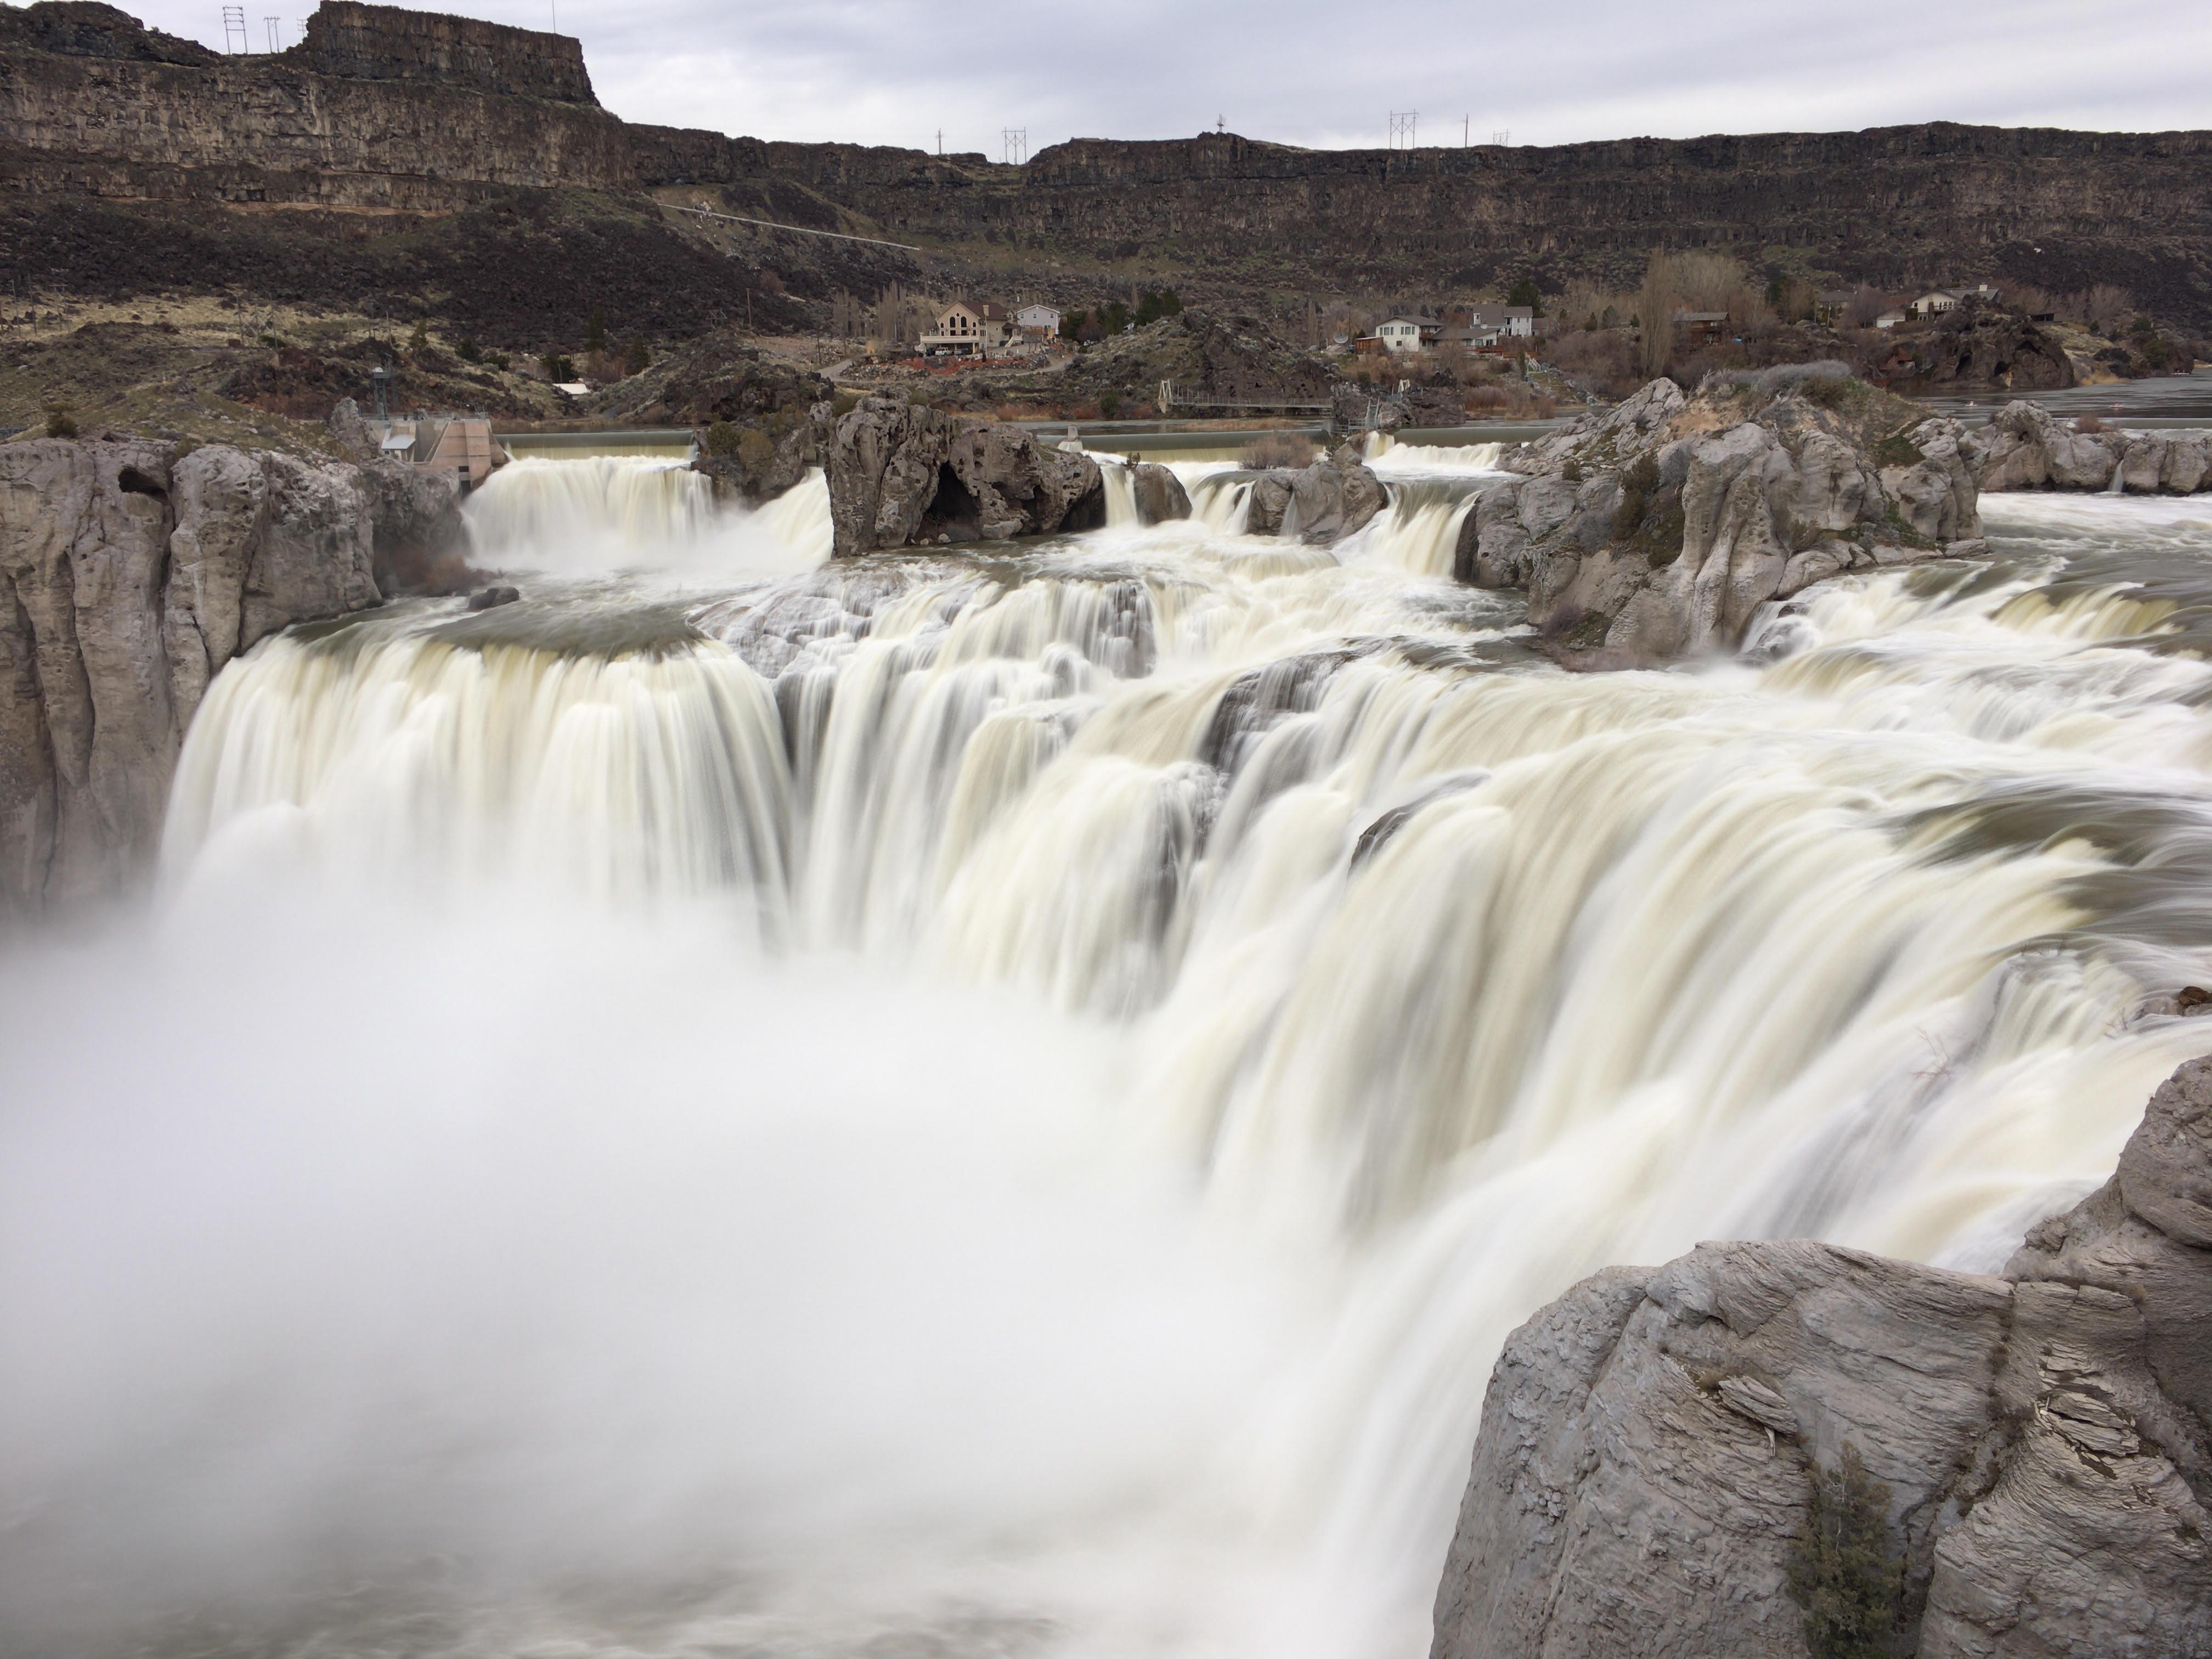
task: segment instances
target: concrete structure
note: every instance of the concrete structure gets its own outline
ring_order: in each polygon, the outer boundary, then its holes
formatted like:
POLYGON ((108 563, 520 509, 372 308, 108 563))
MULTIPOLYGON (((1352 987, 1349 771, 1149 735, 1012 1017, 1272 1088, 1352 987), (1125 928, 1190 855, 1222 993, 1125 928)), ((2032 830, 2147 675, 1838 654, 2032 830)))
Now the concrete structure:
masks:
POLYGON ((1873 326, 1878 330, 1887 331, 1894 328, 1907 320, 1906 313, 1899 309, 1892 309, 1883 313, 1875 319, 1873 326))
POLYGON ((1015 313, 1016 326, 1024 333, 1040 337, 1049 337, 1058 333, 1062 314, 1057 307, 1039 302, 1032 302, 1019 308, 1015 313))
POLYGON ((383 457, 404 460, 421 470, 453 475, 464 493, 483 484, 507 458, 495 442, 489 420, 483 416, 431 416, 419 413, 410 417, 368 423, 383 457))
POLYGON ((1005 345, 1012 337, 1013 325, 1005 307, 994 302, 974 303, 961 300, 950 305, 938 318, 935 331, 921 336, 918 343, 923 355, 980 358, 988 356, 992 349, 1005 345))

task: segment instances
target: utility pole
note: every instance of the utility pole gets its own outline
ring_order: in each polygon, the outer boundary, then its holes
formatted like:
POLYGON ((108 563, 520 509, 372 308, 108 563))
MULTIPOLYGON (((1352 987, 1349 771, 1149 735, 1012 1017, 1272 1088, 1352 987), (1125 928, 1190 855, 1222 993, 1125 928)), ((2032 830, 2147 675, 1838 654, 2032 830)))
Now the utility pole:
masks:
POLYGON ((281 18, 272 15, 264 16, 269 52, 273 55, 283 50, 280 40, 281 18))
POLYGON ((250 38, 247 32, 245 11, 242 4, 232 4, 222 7, 226 53, 246 56, 250 53, 250 38))
POLYGON ((1401 112, 1393 112, 1389 113, 1389 148, 1395 150, 1402 148, 1409 151, 1415 147, 1415 135, 1418 111, 1401 112))
POLYGON ((942 128, 936 131, 936 155, 941 160, 944 154, 942 128))
POLYGON ((1003 128, 1002 132, 1002 159, 1006 164, 1014 165, 1026 164, 1026 129, 1003 128))

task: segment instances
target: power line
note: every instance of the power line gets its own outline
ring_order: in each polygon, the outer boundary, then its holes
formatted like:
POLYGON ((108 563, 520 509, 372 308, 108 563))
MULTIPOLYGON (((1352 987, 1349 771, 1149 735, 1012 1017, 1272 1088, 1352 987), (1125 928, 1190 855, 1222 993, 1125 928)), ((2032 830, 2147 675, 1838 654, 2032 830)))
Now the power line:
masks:
POLYGON ((246 14, 242 4, 233 4, 222 7, 226 53, 235 55, 246 55, 250 53, 250 37, 247 33, 246 14))
POLYGON ((1410 150, 1415 147, 1415 136, 1418 111, 1401 112, 1393 112, 1389 113, 1389 148, 1393 149, 1403 149, 1410 150))
POLYGON ((1006 164, 1026 164, 1026 129, 1002 128, 1002 155, 1006 164))
POLYGON ((678 205, 674 210, 708 219, 743 223, 800 234, 895 248, 919 253, 926 251, 913 245, 901 244, 880 239, 867 238, 712 211, 702 208, 678 205))

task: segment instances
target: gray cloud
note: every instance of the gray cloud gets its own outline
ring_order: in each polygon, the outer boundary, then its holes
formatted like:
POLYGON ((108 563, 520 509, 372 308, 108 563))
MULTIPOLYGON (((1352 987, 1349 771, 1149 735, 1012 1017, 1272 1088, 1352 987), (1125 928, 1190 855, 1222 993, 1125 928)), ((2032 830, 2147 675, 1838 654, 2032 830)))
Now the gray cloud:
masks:
MULTIPOLYGON (((1852 129, 1929 120, 2139 131, 2204 125, 2212 69, 2212 8, 2165 0, 2025 0, 2002 8, 1947 0, 1820 8, 1719 0, 1688 10, 1610 0, 1506 9, 1405 0, 1383 11, 1307 0, 1228 6, 1139 0, 1079 12, 1000 0, 814 0, 814 3, 730 6, 707 0, 467 0, 443 9, 530 27, 580 35, 602 102, 627 118, 776 138, 908 145, 1000 154, 1002 129, 1026 128, 1030 152, 1073 136, 1149 138, 1189 135, 1216 122, 1250 137, 1320 147, 1381 145, 1391 110, 1419 110, 1421 143, 1482 142, 1503 128, 1519 143, 1555 143, 1631 136, 1852 129)), ((158 27, 220 45, 220 8, 199 0, 156 0, 138 9, 158 27)))

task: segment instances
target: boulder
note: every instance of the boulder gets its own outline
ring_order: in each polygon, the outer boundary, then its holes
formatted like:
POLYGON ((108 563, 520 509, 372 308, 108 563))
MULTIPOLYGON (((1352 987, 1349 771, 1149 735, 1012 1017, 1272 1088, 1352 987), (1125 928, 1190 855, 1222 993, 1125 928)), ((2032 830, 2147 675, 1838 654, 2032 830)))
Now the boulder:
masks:
POLYGON ((458 482, 452 475, 421 470, 399 460, 384 459, 361 469, 361 483, 368 496, 377 587, 386 597, 415 594, 439 596, 465 592, 480 575, 469 566, 471 539, 458 482))
POLYGON ((1563 659, 1587 667, 1635 665, 1734 647, 1760 607, 1844 570, 1980 549, 1978 493, 1960 428, 1848 378, 1838 366, 1817 365, 1752 375, 1711 377, 1692 398, 1668 380, 1654 381, 1612 410, 1588 416, 1508 454, 1502 465, 1522 478, 1489 490, 1463 523, 1454 569, 1474 585, 1527 589, 1529 618, 1563 659))
POLYGON ((1140 461, 1130 469, 1139 523, 1147 525, 1190 518, 1192 508, 1188 494, 1178 477, 1166 465, 1140 461))
POLYGON ((1885 1486, 1899 1588, 1895 1650, 1929 1659, 2044 1659, 2069 1653, 2153 1656, 2212 1650, 2212 1060, 2185 1065, 2154 1097, 2110 1183, 2069 1212, 2036 1227, 2000 1277, 1950 1273, 1807 1242, 1707 1244, 1664 1267, 1607 1269, 1546 1308, 1510 1338, 1490 1379, 1469 1482, 1437 1601, 1433 1659, 1792 1656, 1806 1653, 1802 1613, 1786 1593, 1790 1550, 1816 1466, 1834 1468, 1848 1445, 1885 1486))
POLYGON ((1042 445, 1024 429, 990 421, 959 419, 893 398, 869 397, 834 422, 828 449, 828 472, 836 554, 846 556, 896 549, 1095 528, 1104 520, 1103 484, 1095 460, 1042 445))
POLYGON ((1275 467, 1249 474, 1254 481, 1244 522, 1245 533, 1255 536, 1293 536, 1306 545, 1332 545, 1366 526, 1387 503, 1387 492, 1352 446, 1348 445, 1301 468, 1275 467))
POLYGON ((366 492, 358 467, 211 446, 180 457, 175 446, 136 441, 39 440, 0 445, 0 582, 10 601, 0 613, 0 915, 24 915, 125 890, 145 868, 156 845, 181 732, 216 672, 233 657, 283 626, 378 604, 366 492))

